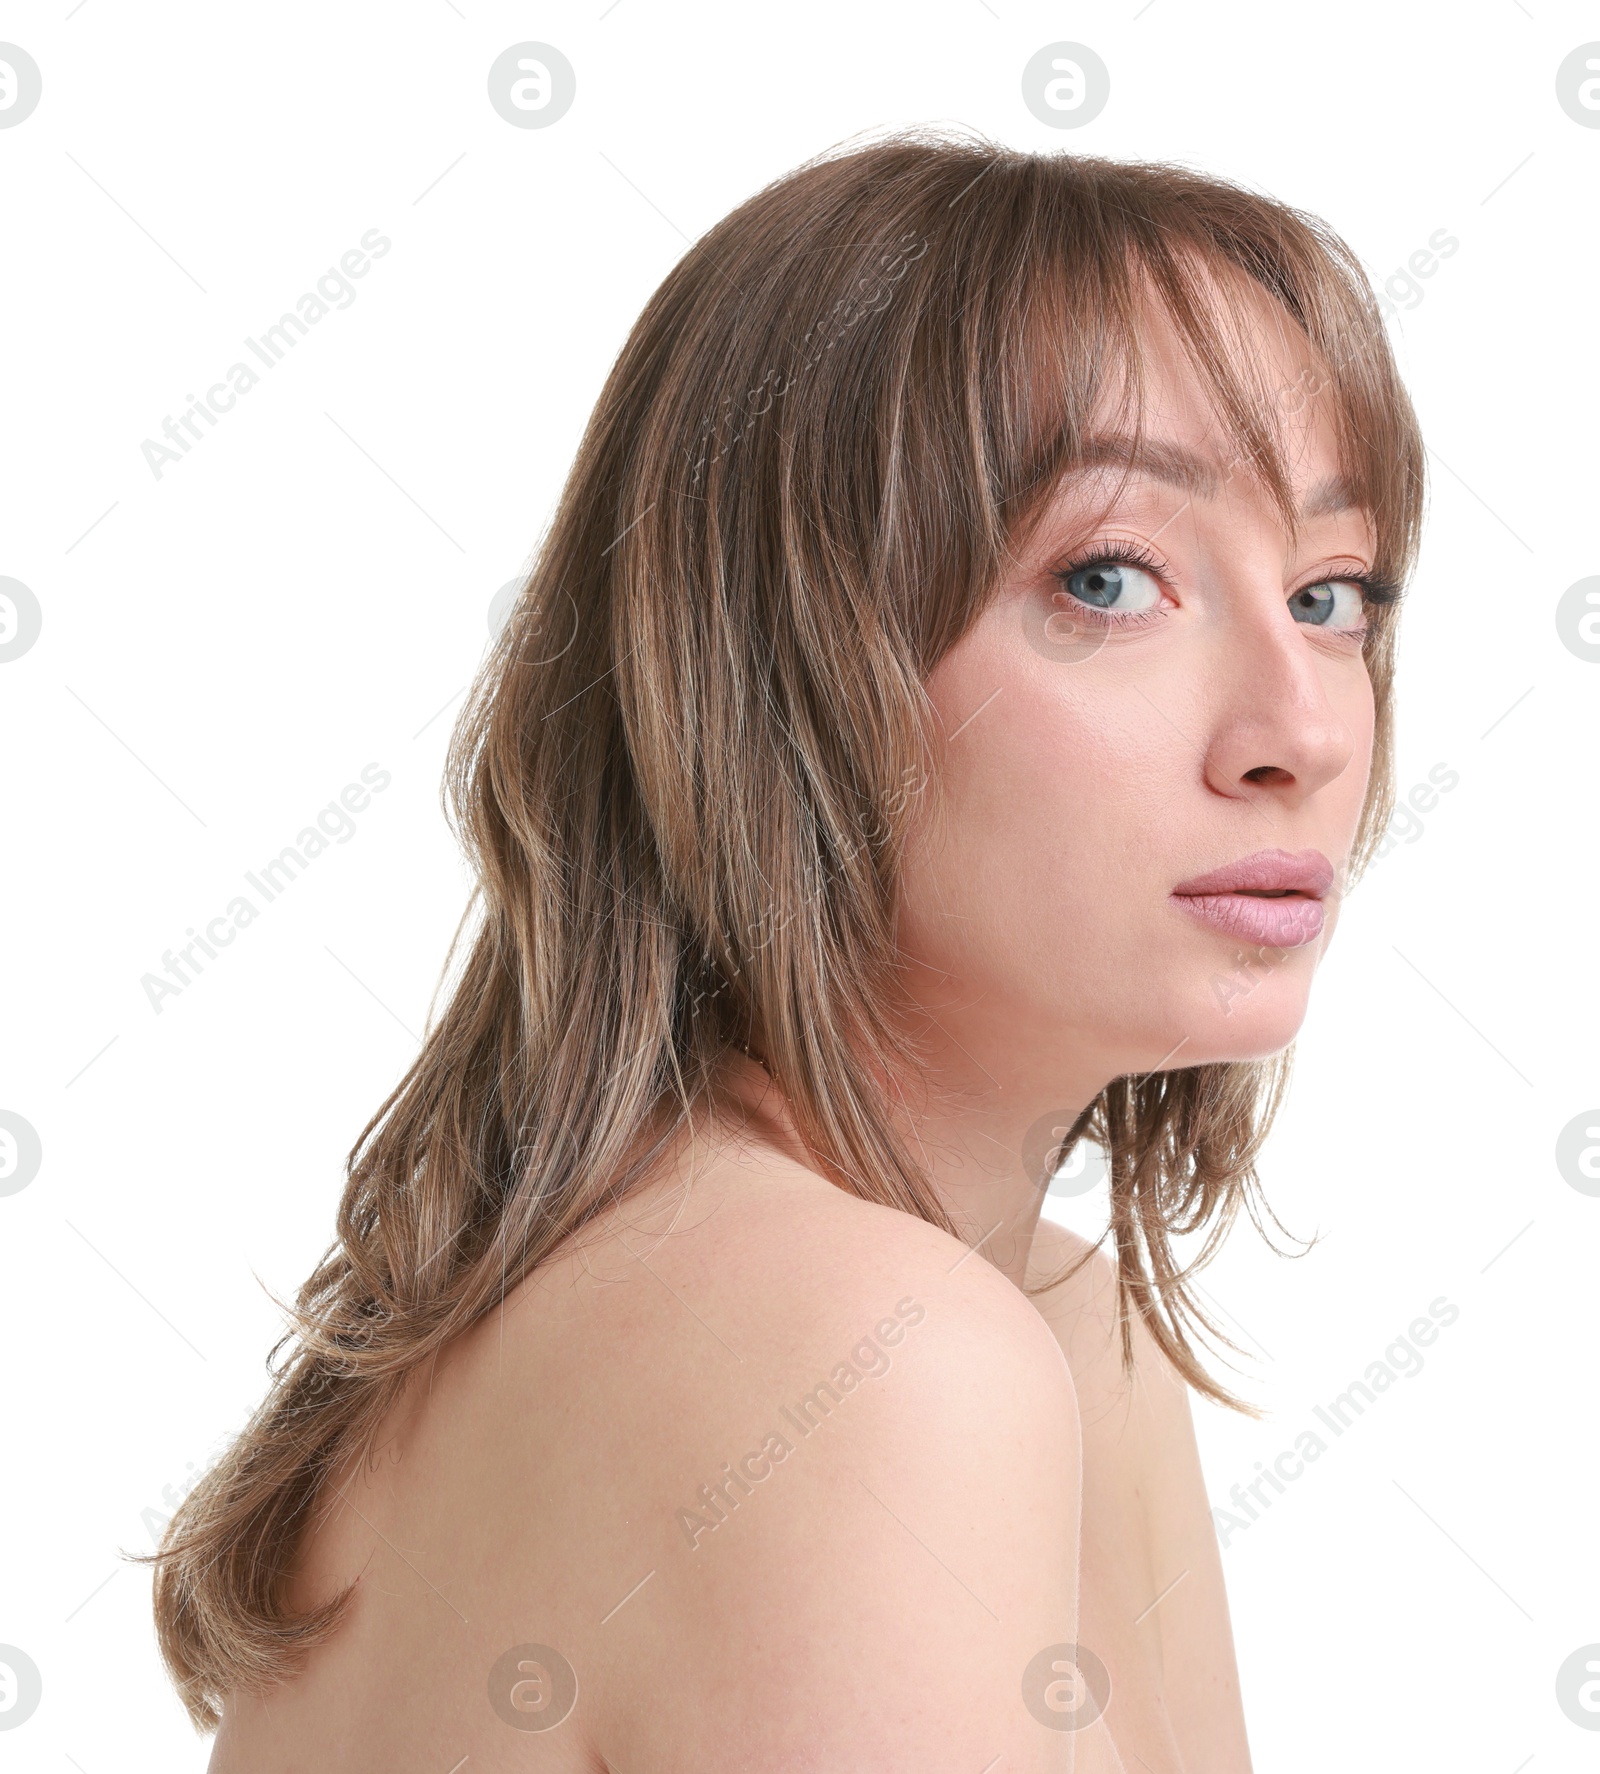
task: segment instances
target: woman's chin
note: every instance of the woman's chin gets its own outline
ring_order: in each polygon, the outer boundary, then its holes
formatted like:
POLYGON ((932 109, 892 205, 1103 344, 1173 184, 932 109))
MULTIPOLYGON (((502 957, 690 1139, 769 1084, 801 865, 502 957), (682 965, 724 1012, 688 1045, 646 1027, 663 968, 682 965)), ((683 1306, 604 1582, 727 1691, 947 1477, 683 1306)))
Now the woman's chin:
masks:
POLYGON ((1245 995, 1229 998, 1225 1003, 1209 1002, 1195 1019, 1193 1031, 1181 1052, 1189 1057, 1177 1063, 1193 1064, 1260 1059, 1283 1050, 1297 1037, 1308 1007, 1307 983, 1287 977, 1261 983, 1259 988, 1245 995))
POLYGON ((1138 1026, 1105 1043, 1124 1057, 1120 1075, 1264 1058, 1285 1049, 1297 1036, 1308 1010, 1309 977, 1284 973, 1258 979, 1249 989, 1215 991, 1203 980, 1192 992, 1173 994, 1164 1005, 1139 1018, 1138 1026))

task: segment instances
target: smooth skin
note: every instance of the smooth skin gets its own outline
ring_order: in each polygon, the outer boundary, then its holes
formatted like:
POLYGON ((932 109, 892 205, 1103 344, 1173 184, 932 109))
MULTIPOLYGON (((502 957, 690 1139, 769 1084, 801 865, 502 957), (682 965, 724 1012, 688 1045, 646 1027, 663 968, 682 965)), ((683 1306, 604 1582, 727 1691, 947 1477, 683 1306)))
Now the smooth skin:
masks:
MULTIPOLYGON (((1241 973, 1238 946, 1169 902, 1179 881, 1262 848, 1321 849, 1343 874, 1367 784, 1374 706, 1357 634, 1296 619, 1294 594, 1373 566, 1368 518, 1329 495, 1338 464, 1317 397, 1284 403, 1297 496, 1319 510, 1292 548, 1271 503, 1228 454, 1169 322, 1150 311, 1146 436, 1215 469, 1214 485, 1138 472, 1109 511, 1110 466, 1070 474, 985 612, 931 674, 928 688, 947 738, 904 865, 899 938, 932 1088, 916 1092, 906 1138, 967 1240, 838 1190, 812 1164, 776 1087, 755 1061, 731 1056, 718 1120, 685 1134, 653 1179, 590 1225, 414 1379, 367 1469, 340 1471, 294 1575, 303 1603, 356 1583, 350 1618, 290 1682, 230 1701, 211 1765, 216 1774, 645 1770, 998 1774, 1248 1774, 1250 1766, 1220 1566, 1184 1386, 1136 1322, 1134 1376, 1121 1373, 1112 1265, 1098 1252, 1072 1281, 1034 1298, 1023 1292, 1085 1247, 1039 1217, 1043 1194, 1017 1157, 1040 1118, 1068 1120, 1116 1076, 1266 1053, 1293 1038, 1338 906, 1318 940, 1241 973), (1160 572, 1123 571, 1128 623, 1070 664, 1041 656, 1027 636, 1074 595, 1055 574, 1114 539, 1151 550, 1160 572), (489 1704, 488 1671, 513 1645, 553 1645, 578 1672, 578 1703, 554 1730, 514 1730, 489 1704), (1047 1729, 1023 1701, 1023 1672, 1043 1650, 1080 1641, 1111 1671, 1111 1705, 1085 1730, 1047 1729), (782 1415, 850 1360, 860 1377, 803 1433, 782 1415), (704 1495, 739 1466, 754 1476, 716 1526, 704 1495), (745 1464, 775 1427, 792 1445, 781 1462, 745 1464)), ((1257 323, 1253 351, 1280 388, 1304 390, 1315 367, 1288 319, 1242 278, 1233 294, 1257 323)))
POLYGON ((1074 1640, 1080 1450, 1071 1370, 1044 1320, 1007 1279, 943 1232, 901 1213, 852 1198, 766 1144, 701 1156, 608 1216, 609 1226, 548 1263, 423 1374, 369 1471, 336 1479, 347 1501, 312 1540, 301 1578, 307 1601, 359 1577, 352 1618, 292 1683, 229 1708, 212 1765, 221 1774, 338 1768, 357 1774, 521 1768, 697 1774, 706 1769, 1068 1769, 1062 1738, 1039 1727, 1020 1702, 1021 1673, 1040 1648, 1074 1640), (510 1646, 533 1642, 556 1647, 579 1675, 578 1708, 549 1733, 520 1733, 505 1725, 486 1699, 487 1672, 510 1646), (691 1545, 677 1512, 704 1512, 699 1494, 778 1430, 792 1449, 691 1545), (872 1335, 878 1372, 838 1395, 806 1435, 786 1416, 872 1335))

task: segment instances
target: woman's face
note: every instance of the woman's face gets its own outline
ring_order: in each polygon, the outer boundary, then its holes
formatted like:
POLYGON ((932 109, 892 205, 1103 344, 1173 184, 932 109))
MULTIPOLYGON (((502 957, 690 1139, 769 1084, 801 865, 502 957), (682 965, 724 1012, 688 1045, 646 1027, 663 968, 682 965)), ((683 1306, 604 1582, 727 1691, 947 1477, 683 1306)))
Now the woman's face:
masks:
POLYGON ((1251 294, 1271 385, 1286 391, 1280 418, 1304 527, 1292 547, 1269 496, 1232 455, 1166 315, 1153 309, 1143 335, 1148 354, 1144 461, 1108 506, 1122 469, 1113 439, 1102 463, 1070 472, 988 609, 931 674, 927 688, 943 723, 940 813, 917 824, 903 878, 899 938, 913 995, 972 1058, 1025 1043, 1042 1067, 1075 1066, 1110 1076, 1268 1054, 1291 1041, 1304 1013, 1311 976, 1329 940, 1368 779, 1375 707, 1358 631, 1370 612, 1350 578, 1374 567, 1369 519, 1339 497, 1334 441, 1317 397, 1315 364, 1297 329, 1265 294, 1251 294))

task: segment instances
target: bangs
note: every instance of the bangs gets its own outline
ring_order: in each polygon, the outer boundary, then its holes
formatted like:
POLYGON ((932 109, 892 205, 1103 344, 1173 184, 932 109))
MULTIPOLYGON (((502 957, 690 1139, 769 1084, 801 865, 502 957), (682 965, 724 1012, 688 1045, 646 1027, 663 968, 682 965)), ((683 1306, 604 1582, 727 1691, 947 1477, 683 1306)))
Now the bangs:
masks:
MULTIPOLYGON (((1019 396, 1003 435, 1016 447, 999 505, 1011 552, 1024 543, 1064 473, 1120 457, 1126 465, 1110 497, 1115 498, 1145 452, 1149 317, 1153 306, 1168 318, 1209 403, 1218 438, 1216 464, 1223 480, 1247 475, 1269 496, 1293 542, 1302 526, 1288 455, 1294 421, 1314 403, 1335 438, 1339 500, 1364 512, 1373 524, 1375 577, 1399 586, 1414 568, 1421 526, 1423 452, 1413 410, 1398 376, 1382 320, 1363 273, 1343 243, 1311 218, 1262 242, 1238 227, 1249 211, 1224 220, 1189 205, 1161 206, 1145 186, 1134 204, 1096 192, 1092 224, 1085 226, 1087 204, 1043 205, 1032 236, 1031 298, 1018 314, 1019 336, 1009 343, 1025 374, 999 380, 1019 396), (1264 344, 1264 315, 1253 295, 1271 297, 1286 334, 1297 333, 1309 357, 1295 380, 1283 384, 1264 344)), ((1390 605, 1375 604, 1369 648, 1383 644, 1390 605)), ((1078 158, 1079 177, 1096 177, 1078 158)))

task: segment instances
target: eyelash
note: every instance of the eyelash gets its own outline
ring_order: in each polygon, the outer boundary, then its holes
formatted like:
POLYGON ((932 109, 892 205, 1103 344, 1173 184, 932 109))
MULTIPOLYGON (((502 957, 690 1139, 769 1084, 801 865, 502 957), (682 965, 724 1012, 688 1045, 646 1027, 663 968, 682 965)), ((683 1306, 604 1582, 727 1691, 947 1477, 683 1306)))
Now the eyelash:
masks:
MULTIPOLYGON (((1119 539, 1111 541, 1051 572, 1065 591, 1070 577, 1090 567, 1107 564, 1129 564, 1164 579, 1170 569, 1144 546, 1119 539)), ((1403 585, 1375 574, 1345 573, 1312 582, 1298 589, 1325 583, 1346 583, 1360 587, 1364 605, 1391 605, 1400 599, 1403 585)), ((1135 628, 1162 618, 1159 610, 1121 614, 1090 605, 1074 597, 1075 605, 1109 627, 1135 628)), ((1371 624, 1364 622, 1360 628, 1332 631, 1365 641, 1371 624)))

